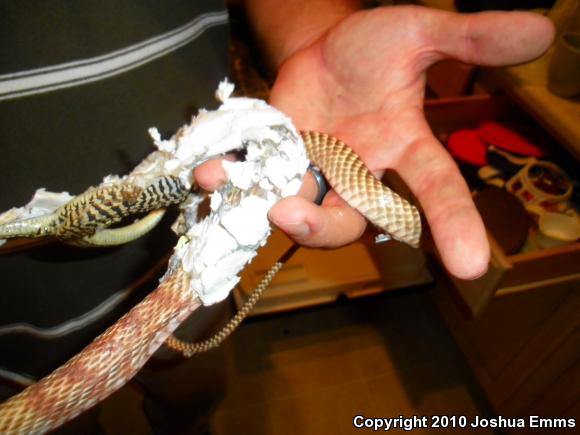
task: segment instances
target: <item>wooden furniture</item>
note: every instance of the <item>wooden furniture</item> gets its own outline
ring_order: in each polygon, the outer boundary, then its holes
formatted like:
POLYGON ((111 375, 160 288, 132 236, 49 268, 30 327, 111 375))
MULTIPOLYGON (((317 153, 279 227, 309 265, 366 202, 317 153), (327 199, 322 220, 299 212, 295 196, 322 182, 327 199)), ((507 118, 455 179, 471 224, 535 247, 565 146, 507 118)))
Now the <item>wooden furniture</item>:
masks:
MULTIPOLYGON (((466 309, 473 317, 481 313, 494 295, 527 290, 560 282, 575 281, 580 280, 580 242, 560 247, 513 255, 506 255, 490 234, 491 262, 489 270, 485 275, 475 281, 466 281, 450 278, 466 309)), ((426 117, 436 135, 444 142, 449 133, 462 128, 475 128, 481 121, 490 120, 523 122, 532 125, 537 123, 508 98, 504 97, 477 96, 464 98, 431 101, 426 104, 426 117)))
MULTIPOLYGON (((420 251, 399 243, 374 245, 370 236, 340 249, 330 250, 301 248, 277 275, 252 312, 253 315, 283 311, 325 303, 333 302, 340 296, 354 298, 405 287, 432 283, 432 278, 426 269, 424 254, 420 251)), ((292 243, 282 232, 275 231, 266 246, 260 250, 258 256, 242 273, 240 285, 235 289, 234 294, 237 306, 241 306, 271 266, 292 243)))
POLYGON ((571 99, 560 97, 551 93, 546 87, 548 66, 553 53, 551 49, 546 55, 534 62, 519 66, 507 68, 484 70, 481 76, 482 81, 490 91, 500 90, 506 93, 528 113, 548 132, 573 156, 580 161, 580 98, 571 99))
MULTIPOLYGON (((520 292, 498 294, 492 299, 484 312, 476 319, 469 318, 457 308, 457 301, 449 290, 450 281, 439 280, 433 295, 438 307, 457 343, 463 352, 495 412, 504 417, 518 417, 527 418, 532 415, 544 417, 576 418, 577 426, 580 420, 580 282, 576 281, 543 286, 520 292)), ((528 433, 521 429, 514 429, 513 434, 528 433)))
MULTIPOLYGON (((580 423, 580 243, 514 255, 506 255, 490 236, 492 256, 489 272, 479 279, 471 282, 457 280, 440 271, 436 276, 437 284, 434 299, 459 346, 462 350, 495 412, 504 417, 525 417, 531 416, 576 418, 576 428, 580 423)), ((428 117, 436 133, 442 136, 452 128, 469 127, 481 117, 497 119, 525 119, 550 133, 568 154, 576 177, 580 172, 573 159, 580 160, 580 101, 560 99, 545 89, 545 77, 549 54, 538 62, 520 67, 489 71, 483 74, 484 83, 494 91, 503 90, 510 97, 482 97, 432 103, 428 110, 428 117)), ((529 429, 512 429, 517 434, 533 432, 529 429)))
POLYGON ((476 75, 477 67, 453 60, 447 60, 436 63, 427 70, 427 93, 435 98, 446 98, 464 96, 473 93, 473 86, 476 75))

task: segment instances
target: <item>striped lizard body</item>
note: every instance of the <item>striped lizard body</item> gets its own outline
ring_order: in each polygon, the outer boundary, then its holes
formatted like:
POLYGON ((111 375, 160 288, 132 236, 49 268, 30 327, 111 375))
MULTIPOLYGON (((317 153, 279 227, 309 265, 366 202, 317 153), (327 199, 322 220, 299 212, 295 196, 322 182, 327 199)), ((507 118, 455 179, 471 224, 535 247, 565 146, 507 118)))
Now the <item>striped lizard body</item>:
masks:
MULTIPOLYGON (((156 179, 144 188, 132 183, 106 184, 90 188, 56 210, 51 214, 0 225, 0 239, 18 238, 23 237, 31 238, 51 236, 69 244, 88 246, 102 244, 94 242, 93 236, 100 232, 111 231, 103 229, 121 221, 131 215, 149 212, 182 202, 186 199, 189 191, 179 178, 171 176, 164 176, 156 179)), ((149 225, 134 227, 130 225, 127 231, 135 231, 135 237, 124 237, 123 241, 138 238, 155 225, 149 225)))

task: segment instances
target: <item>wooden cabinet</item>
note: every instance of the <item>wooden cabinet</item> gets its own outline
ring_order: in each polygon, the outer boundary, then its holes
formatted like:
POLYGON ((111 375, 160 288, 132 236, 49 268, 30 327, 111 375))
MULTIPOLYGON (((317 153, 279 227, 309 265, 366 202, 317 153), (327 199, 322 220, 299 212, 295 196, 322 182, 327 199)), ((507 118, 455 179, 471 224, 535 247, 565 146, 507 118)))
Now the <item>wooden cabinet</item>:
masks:
MULTIPOLYGON (((519 254, 507 255, 501 248, 493 236, 489 235, 491 250, 491 262, 488 272, 479 279, 472 281, 464 281, 452 278, 453 286, 458 293, 462 302, 472 316, 476 316, 482 312, 496 294, 508 293, 542 287, 555 283, 576 281, 580 280, 580 243, 519 254)), ((427 103, 425 109, 427 119, 436 135, 443 141, 450 132, 465 128, 475 128, 483 121, 491 120, 524 123, 537 127, 537 121, 529 116, 508 97, 483 95, 474 97, 465 97, 454 99, 434 100, 427 103)))
MULTIPOLYGON (((580 243, 508 256, 490 235, 492 257, 489 272, 479 279, 470 282, 454 279, 440 269, 436 276, 437 285, 433 293, 434 299, 453 336, 465 355, 489 401, 496 413, 504 417, 527 417, 534 415, 545 417, 576 418, 576 431, 580 424, 580 243)), ((569 155, 573 166, 580 155, 580 121, 573 122, 573 117, 580 113, 580 103, 560 99, 547 93, 544 79, 546 59, 523 68, 533 72, 534 83, 527 83, 521 66, 513 71, 499 71, 493 81, 503 82, 509 97, 479 97, 429 103, 427 109, 428 118, 436 134, 441 135, 454 129, 474 126, 480 119, 524 119, 550 133, 569 155)), ((514 434, 528 433, 529 429, 513 429, 514 434)), ((578 176, 580 171, 575 170, 573 175, 578 176)))
MULTIPOLYGON (((354 298, 405 287, 432 283, 432 278, 425 266, 425 257, 422 251, 399 243, 390 243, 374 245, 370 236, 343 248, 330 250, 301 248, 289 261, 274 279, 253 311, 252 315, 283 311, 325 303, 334 302, 340 296, 354 298)), ((240 285, 234 292, 236 304, 241 306, 261 280, 268 270, 286 249, 291 246, 291 241, 281 232, 275 231, 266 246, 260 250, 256 259, 242 272, 240 285)))
MULTIPOLYGON (((555 284, 520 292, 499 294, 494 297, 480 316, 474 319, 464 315, 457 307, 457 301, 449 290, 451 283, 440 279, 434 293, 434 298, 446 323, 466 357, 472 369, 495 412, 504 417, 527 417, 534 414, 544 417, 576 418, 579 425, 580 411, 580 281, 555 284)), ((526 433, 518 430, 513 433, 526 433)))

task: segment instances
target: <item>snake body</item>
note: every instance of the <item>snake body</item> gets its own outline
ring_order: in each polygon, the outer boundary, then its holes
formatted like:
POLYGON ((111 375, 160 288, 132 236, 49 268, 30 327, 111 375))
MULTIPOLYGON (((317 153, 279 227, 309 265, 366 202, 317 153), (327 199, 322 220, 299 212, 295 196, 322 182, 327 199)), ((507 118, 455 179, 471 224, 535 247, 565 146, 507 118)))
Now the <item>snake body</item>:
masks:
POLYGON ((58 427, 104 399, 131 379, 157 349, 187 316, 200 305, 200 301, 188 290, 187 277, 177 270, 163 282, 157 289, 97 338, 80 353, 49 375, 8 400, 0 406, 0 434, 32 434, 45 433, 58 427))
MULTIPOLYGON (((70 361, 42 380, 0 405, 0 433, 43 433, 54 429, 102 400, 125 384, 188 315, 200 305, 200 301, 190 286, 188 273, 170 265, 170 269, 158 288, 70 361)), ((418 211, 404 199, 381 184, 379 180, 371 174, 360 158, 342 142, 326 134, 304 131, 302 135, 310 160, 320 168, 339 195, 381 229, 397 239, 414 246, 418 246, 421 230, 421 221, 418 211)), ((167 205, 167 200, 155 201, 155 197, 161 189, 159 184, 155 190, 122 190, 117 193, 117 201, 108 205, 119 204, 118 198, 130 197, 141 203, 146 210, 167 205)), ((94 232, 95 227, 90 216, 84 215, 90 231, 86 233, 73 214, 64 213, 64 218, 59 214, 58 222, 64 221, 71 230, 65 234, 65 238, 74 236, 81 239, 94 232)), ((86 204, 86 193, 85 198, 63 208, 73 213, 79 203, 86 204)), ((99 197, 97 189, 87 193, 99 197)))
POLYGON ((389 188, 382 184, 380 180, 373 175, 365 164, 354 151, 343 142, 336 138, 325 133, 309 131, 304 131, 302 135, 309 160, 321 169, 335 191, 352 207, 356 209, 378 228, 394 239, 404 242, 414 247, 418 247, 421 234, 421 220, 418 210, 406 200, 389 188))

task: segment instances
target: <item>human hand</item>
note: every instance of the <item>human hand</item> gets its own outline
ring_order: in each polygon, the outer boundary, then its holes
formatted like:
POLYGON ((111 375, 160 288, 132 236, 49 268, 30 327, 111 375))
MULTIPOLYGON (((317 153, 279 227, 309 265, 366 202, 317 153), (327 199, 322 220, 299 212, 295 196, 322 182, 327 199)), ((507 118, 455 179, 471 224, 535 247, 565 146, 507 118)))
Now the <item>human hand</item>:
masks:
MULTIPOLYGON (((489 248, 483 223, 475 208, 466 184, 452 159, 433 135, 424 117, 423 108, 426 69, 439 60, 453 58, 469 63, 493 66, 521 63, 541 55, 548 47, 553 37, 553 29, 549 21, 538 15, 520 12, 459 15, 431 9, 407 6, 380 8, 356 12, 340 22, 312 44, 290 55, 281 66, 269 101, 291 117, 299 129, 324 131, 338 137, 354 149, 378 177, 388 168, 395 169, 411 189, 422 206, 436 245, 449 272, 460 278, 473 279, 486 271, 489 258, 489 248)), ((301 196, 287 198, 277 203, 270 211, 270 220, 302 245, 334 247, 349 243, 360 237, 366 225, 365 220, 333 192, 328 193, 321 208, 311 202, 315 188, 312 180, 306 180, 301 196)), ((201 184, 210 187, 216 181, 210 165, 195 174, 201 184)))

